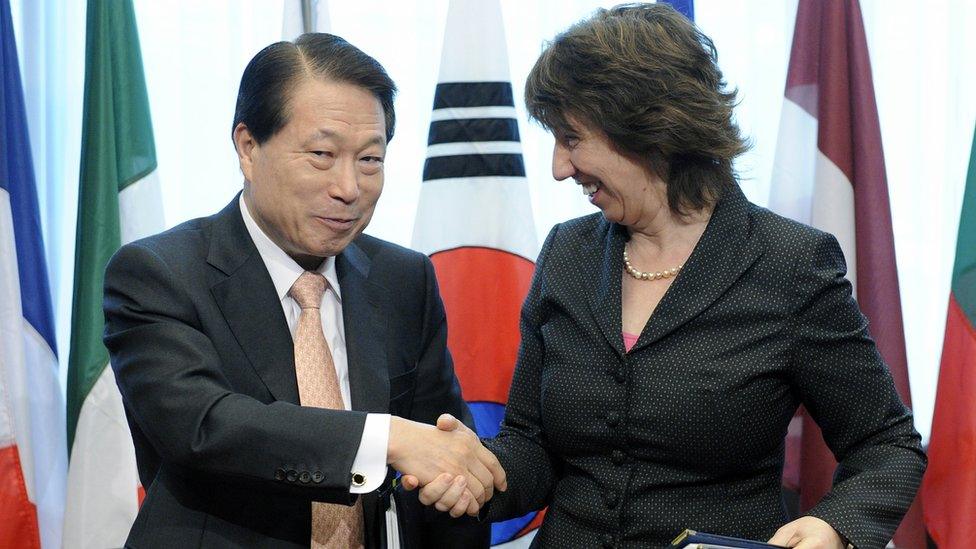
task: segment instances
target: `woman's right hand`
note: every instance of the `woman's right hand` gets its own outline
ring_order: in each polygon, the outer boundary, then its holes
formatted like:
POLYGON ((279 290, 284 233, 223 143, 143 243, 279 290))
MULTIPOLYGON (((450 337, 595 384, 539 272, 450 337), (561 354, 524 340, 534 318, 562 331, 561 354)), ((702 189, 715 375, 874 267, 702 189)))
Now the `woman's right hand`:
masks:
MULTIPOLYGON (((433 505, 437 510, 449 513, 454 519, 464 514, 472 516, 478 516, 481 506, 466 484, 466 478, 462 475, 453 475, 449 473, 443 473, 419 490, 419 499, 423 504, 429 506, 433 505)), ((460 421, 449 414, 442 414, 437 421, 436 427, 443 431, 449 431, 462 430, 474 435, 472 431, 460 421)), ((417 488, 420 484, 419 480, 413 475, 402 475, 401 480, 402 487, 409 491, 417 488)))

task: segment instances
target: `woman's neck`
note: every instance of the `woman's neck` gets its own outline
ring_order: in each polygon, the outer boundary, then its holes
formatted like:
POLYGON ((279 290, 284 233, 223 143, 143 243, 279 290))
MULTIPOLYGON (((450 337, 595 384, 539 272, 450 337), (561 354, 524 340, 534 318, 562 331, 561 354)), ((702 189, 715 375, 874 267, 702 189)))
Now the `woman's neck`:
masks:
POLYGON ((638 254, 652 258, 677 254, 686 256, 694 248, 704 231, 712 214, 713 206, 706 207, 683 215, 673 212, 670 208, 662 207, 658 214, 642 223, 627 227, 630 237, 627 250, 631 255, 638 254))

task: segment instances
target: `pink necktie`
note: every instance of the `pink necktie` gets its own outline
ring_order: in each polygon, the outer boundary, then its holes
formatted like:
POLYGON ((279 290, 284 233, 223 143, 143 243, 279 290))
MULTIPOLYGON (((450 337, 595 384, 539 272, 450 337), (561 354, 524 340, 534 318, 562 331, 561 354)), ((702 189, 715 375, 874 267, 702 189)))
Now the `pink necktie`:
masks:
MULTIPOLYGON (((301 405, 322 408, 345 409, 332 357, 322 329, 320 310, 323 295, 328 284, 320 273, 305 271, 290 289, 289 295, 302 307, 294 338, 295 367, 301 405)), ((312 512, 311 548, 346 549, 363 547, 363 523, 361 503, 359 499, 352 507, 340 505, 312 502, 312 512)))

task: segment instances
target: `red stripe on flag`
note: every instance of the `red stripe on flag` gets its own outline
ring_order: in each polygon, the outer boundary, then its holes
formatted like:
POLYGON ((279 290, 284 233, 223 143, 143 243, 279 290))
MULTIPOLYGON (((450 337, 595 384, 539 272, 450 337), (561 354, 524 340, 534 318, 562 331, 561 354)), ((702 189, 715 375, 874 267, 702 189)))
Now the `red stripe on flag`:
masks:
POLYGON ((921 492, 925 502, 924 517, 931 536, 941 549, 976 547, 976 397, 976 329, 960 307, 954 295, 950 295, 947 320, 929 449, 929 465, 924 478, 921 492))
MULTIPOLYGON (((840 0, 833 2, 801 0, 798 9, 785 95, 816 118, 818 123, 818 148, 851 182, 854 192, 857 298, 861 309, 870 322, 869 330, 890 370, 899 394, 908 407, 911 402, 900 298, 883 151, 868 50, 860 7, 857 0, 840 0)), ((821 438, 820 431, 809 417, 804 415, 803 425, 800 491, 801 511, 811 508, 830 488, 836 463, 821 438)), ((918 503, 912 506, 895 535, 896 546, 924 547, 925 539, 918 503)))
POLYGON ((911 404, 902 315, 885 164, 869 56, 859 3, 855 0, 831 3, 801 2, 800 7, 820 12, 809 16, 818 18, 820 55, 818 89, 818 149, 844 173, 854 188, 857 280, 857 301, 870 323, 869 330, 891 371, 899 394, 907 406, 911 404))
POLYGON ((518 328, 520 308, 528 292, 535 265, 525 258, 500 250, 485 248, 458 248, 433 254, 431 258, 434 265, 448 320, 449 332, 448 343, 465 400, 494 402, 502 404, 506 403, 520 338, 518 328))
POLYGON ((801 408, 798 413, 802 419, 800 471, 800 508, 803 513, 815 506, 830 489, 837 463, 823 440, 820 428, 805 409, 801 408))
POLYGON ((517 533, 515 537, 516 539, 523 536, 540 527, 547 512, 547 508, 546 508, 539 511, 533 519, 521 530, 517 533))
POLYGON ((13 445, 0 449, 0 547, 7 548, 40 549, 40 539, 35 506, 28 499, 17 447, 13 445))

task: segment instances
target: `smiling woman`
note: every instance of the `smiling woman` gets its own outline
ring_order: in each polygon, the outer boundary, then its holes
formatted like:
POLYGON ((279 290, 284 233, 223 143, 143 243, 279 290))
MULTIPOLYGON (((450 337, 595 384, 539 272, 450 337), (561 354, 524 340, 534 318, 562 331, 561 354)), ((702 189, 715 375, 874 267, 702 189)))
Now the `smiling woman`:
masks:
MULTIPOLYGON (((597 130, 613 148, 641 164, 658 178, 667 181, 667 203, 674 212, 699 209, 711 203, 734 183, 733 160, 748 149, 732 116, 737 91, 728 89, 717 63, 717 54, 712 40, 695 27, 669 27, 674 34, 635 36, 635 30, 624 24, 609 22, 595 30, 579 24, 562 34, 559 39, 572 45, 562 48, 546 47, 526 81, 525 97, 528 114, 557 136, 557 144, 573 144, 597 130)), ((556 158, 554 154, 554 178, 561 179, 556 172, 556 158)))
MULTIPOLYGON (((530 71, 525 95, 528 112, 554 133, 553 178, 577 180, 601 211, 556 225, 545 240, 521 315, 519 353, 504 419, 497 438, 484 441, 507 471, 509 490, 490 501, 487 519, 505 520, 549 505, 533 547, 662 546, 685 528, 813 549, 843 549, 848 541, 860 548, 884 547, 912 501, 926 463, 910 412, 901 402, 844 277, 844 257, 834 237, 776 215, 749 202, 738 186, 731 162, 745 147, 731 115, 735 94, 726 90, 712 41, 670 6, 659 4, 627 4, 598 12, 554 37, 530 71), (839 463, 834 489, 796 521, 786 516, 781 487, 784 440, 791 419, 801 403, 816 420, 839 463)), ((438 481, 421 489, 422 501, 451 509, 459 494, 438 481)))

